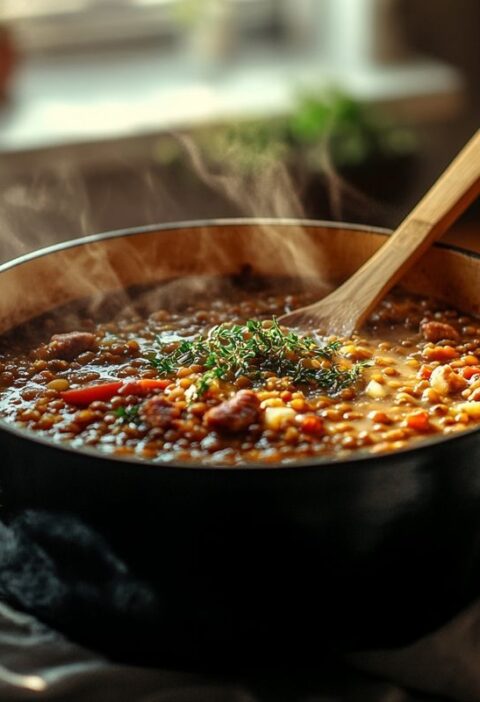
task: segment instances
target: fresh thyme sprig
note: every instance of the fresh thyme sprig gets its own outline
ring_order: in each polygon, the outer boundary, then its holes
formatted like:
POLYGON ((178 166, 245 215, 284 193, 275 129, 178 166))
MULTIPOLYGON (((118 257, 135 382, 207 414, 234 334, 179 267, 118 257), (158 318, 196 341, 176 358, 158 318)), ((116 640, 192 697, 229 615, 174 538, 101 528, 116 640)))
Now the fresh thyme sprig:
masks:
POLYGON ((204 371, 197 384, 197 395, 205 393, 216 378, 233 381, 243 375, 258 384, 272 373, 279 377, 287 377, 294 385, 306 385, 334 394, 356 382, 360 376, 363 364, 357 364, 349 368, 340 365, 337 352, 341 342, 333 342, 320 346, 312 336, 300 336, 292 331, 282 329, 275 318, 266 322, 250 319, 243 325, 225 323, 212 328, 207 337, 199 336, 191 341, 181 341, 173 351, 164 352, 165 345, 159 339, 159 353, 151 355, 150 360, 161 376, 173 374, 182 366, 199 365, 204 371))

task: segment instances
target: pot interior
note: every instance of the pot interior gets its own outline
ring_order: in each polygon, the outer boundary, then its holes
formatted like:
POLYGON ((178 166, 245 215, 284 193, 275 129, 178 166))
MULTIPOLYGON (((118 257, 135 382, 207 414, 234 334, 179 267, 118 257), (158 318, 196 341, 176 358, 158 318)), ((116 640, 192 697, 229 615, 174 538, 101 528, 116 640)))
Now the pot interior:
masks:
MULTIPOLYGON (((95 236, 43 250, 0 266, 0 333, 38 315, 73 300, 93 297, 97 299, 109 293, 132 286, 143 285, 191 276, 232 276, 247 270, 260 277, 287 277, 300 278, 326 292, 348 278, 384 243, 387 232, 348 225, 335 225, 319 222, 241 220, 243 221, 195 223, 137 230, 95 236)), ((480 259, 468 252, 438 245, 431 248, 403 279, 402 286, 412 292, 438 298, 466 312, 476 314, 480 313, 480 259)))

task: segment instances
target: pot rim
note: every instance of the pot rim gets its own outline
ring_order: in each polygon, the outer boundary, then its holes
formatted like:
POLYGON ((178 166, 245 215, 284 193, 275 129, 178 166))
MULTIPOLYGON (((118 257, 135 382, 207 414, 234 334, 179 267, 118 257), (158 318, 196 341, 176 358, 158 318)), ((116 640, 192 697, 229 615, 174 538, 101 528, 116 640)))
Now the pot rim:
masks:
MULTIPOLYGON (((353 223, 303 218, 241 217, 243 218, 225 218, 198 220, 186 220, 118 229, 80 237, 64 241, 34 250, 0 264, 0 273, 32 260, 67 249, 114 238, 182 229, 221 226, 241 226, 264 225, 292 226, 299 225, 305 227, 323 227, 331 229, 340 229, 378 234, 386 236, 393 234, 390 228, 353 223)), ((433 246, 439 248, 450 250, 467 255, 472 258, 480 259, 480 253, 455 245, 437 241, 433 246)))
MULTIPOLYGON (((381 454, 372 454, 365 450, 357 452, 354 457, 317 457, 284 463, 248 463, 232 466, 180 461, 163 462, 150 461, 132 456, 119 456, 87 447, 80 448, 58 443, 53 440, 40 436, 30 429, 16 427, 0 417, 0 432, 6 432, 21 440, 27 440, 53 450, 62 451, 66 454, 83 455, 87 458, 103 461, 134 465, 137 470, 140 466, 145 470, 153 469, 197 471, 210 472, 226 471, 235 473, 273 471, 273 472, 332 467, 348 469, 359 464, 372 470, 377 467, 385 469, 395 462, 392 458, 408 455, 417 456, 429 450, 431 446, 443 443, 459 443, 464 437, 480 432, 480 426, 453 434, 435 436, 422 439, 420 444, 381 454)), ((30 261, 61 251, 115 238, 166 231, 219 226, 242 226, 263 225, 317 227, 378 234, 384 236, 390 236, 393 230, 386 228, 352 223, 336 222, 325 220, 289 218, 264 218, 246 217, 180 221, 135 227, 103 232, 57 243, 25 254, 0 264, 0 274, 30 261)), ((480 253, 454 245, 438 242, 433 246, 462 254, 470 258, 480 259, 480 253)))

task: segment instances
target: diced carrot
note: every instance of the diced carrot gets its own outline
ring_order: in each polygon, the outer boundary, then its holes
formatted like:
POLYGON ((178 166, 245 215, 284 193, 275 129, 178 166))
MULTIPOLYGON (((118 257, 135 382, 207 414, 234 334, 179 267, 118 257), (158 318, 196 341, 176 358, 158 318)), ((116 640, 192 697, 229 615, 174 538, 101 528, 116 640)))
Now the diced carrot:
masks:
POLYGON ((300 428, 303 433, 319 436, 321 436, 324 434, 324 424, 322 419, 316 415, 311 414, 303 416, 300 422, 300 428))
POLYGON ((408 427, 416 431, 421 432, 426 432, 430 431, 432 427, 430 423, 428 413, 424 411, 418 411, 407 415, 406 419, 406 423, 408 427))
POLYGON ((428 380, 431 376, 432 372, 432 368, 426 365, 421 365, 416 376, 422 379, 428 380))
POLYGON ((459 357, 459 354, 456 349, 450 346, 435 346, 425 348, 422 353, 423 357, 427 360, 444 361, 459 357))
POLYGON ((110 399, 117 394, 145 394, 152 390, 159 389, 164 389, 173 381, 165 379, 140 379, 133 381, 114 381, 68 390, 60 393, 62 398, 70 404, 81 406, 88 406, 91 402, 98 401, 105 401, 110 399))

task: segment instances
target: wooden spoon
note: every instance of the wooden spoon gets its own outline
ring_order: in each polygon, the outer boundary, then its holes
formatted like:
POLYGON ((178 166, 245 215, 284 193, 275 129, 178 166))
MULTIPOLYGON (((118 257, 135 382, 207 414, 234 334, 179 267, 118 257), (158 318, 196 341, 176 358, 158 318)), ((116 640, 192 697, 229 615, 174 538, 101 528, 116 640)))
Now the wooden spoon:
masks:
POLYGON ((386 293, 397 283, 407 270, 429 247, 461 214, 480 193, 480 129, 465 146, 433 186, 384 244, 359 270, 336 290, 320 301, 282 316, 279 320, 281 324, 301 328, 313 328, 322 333, 348 337, 363 323, 369 314, 386 293))

